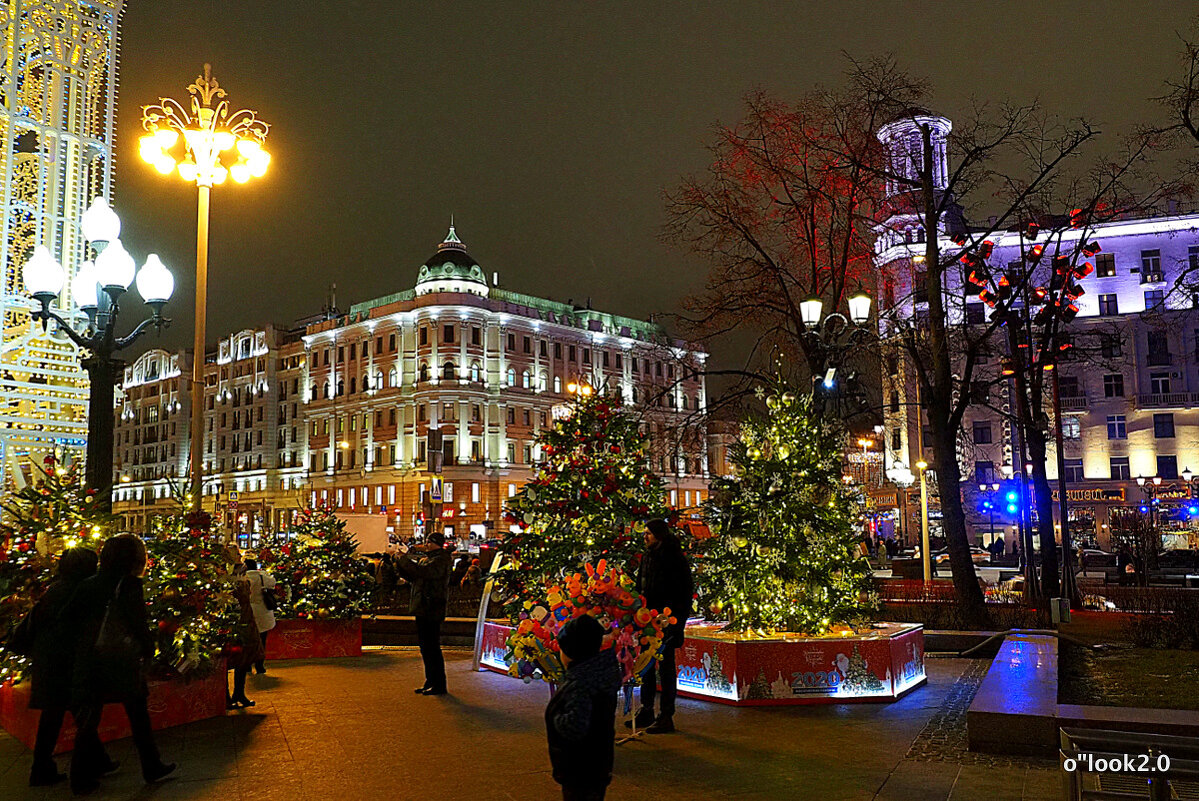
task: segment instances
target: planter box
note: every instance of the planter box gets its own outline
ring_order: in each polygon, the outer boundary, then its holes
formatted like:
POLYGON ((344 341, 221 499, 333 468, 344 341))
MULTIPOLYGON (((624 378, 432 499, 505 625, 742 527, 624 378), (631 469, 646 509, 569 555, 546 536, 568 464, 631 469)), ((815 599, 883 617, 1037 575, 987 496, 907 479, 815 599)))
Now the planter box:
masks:
POLYGON ((923 626, 916 624, 879 623, 869 632, 848 636, 836 635, 814 638, 782 634, 767 638, 748 638, 720 632, 718 626, 688 624, 684 646, 676 652, 679 695, 741 706, 756 706, 869 701, 892 701, 925 682, 923 626))
POLYGON ((298 659, 362 656, 362 617, 346 620, 281 619, 270 633, 267 640, 266 657, 268 661, 298 659))
MULTIPOLYGON (((916 624, 883 623, 860 635, 811 638, 782 635, 775 637, 746 639, 719 632, 719 627, 702 624, 688 624, 685 644, 676 652, 679 695, 735 705, 776 705, 870 701, 891 701, 925 682, 923 626, 916 624)), ((506 674, 505 641, 512 627, 491 622, 484 624, 480 665, 490 670, 506 674)))
MULTIPOLYGON (((181 678, 165 680, 150 679, 148 706, 153 727, 157 730, 224 715, 226 694, 226 669, 221 664, 207 676, 186 682, 181 678)), ((19 684, 6 683, 0 686, 0 726, 29 748, 33 748, 40 711, 28 709, 30 683, 24 682, 19 684)), ((130 736, 129 724, 123 708, 118 704, 105 705, 99 729, 100 739, 107 742, 130 736)), ((56 748, 56 754, 71 750, 74 744, 75 728, 73 718, 68 714, 56 748)))

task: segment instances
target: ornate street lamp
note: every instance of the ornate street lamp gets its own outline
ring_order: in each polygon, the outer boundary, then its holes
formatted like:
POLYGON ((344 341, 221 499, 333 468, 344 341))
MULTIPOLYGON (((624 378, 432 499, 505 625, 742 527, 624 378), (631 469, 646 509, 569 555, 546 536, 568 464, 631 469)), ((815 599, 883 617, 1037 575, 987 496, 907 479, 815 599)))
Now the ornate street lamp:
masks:
POLYGON ((170 323, 161 313, 173 293, 174 279, 156 255, 151 253, 140 271, 119 240, 120 221, 103 197, 96 197, 81 219, 82 233, 96 254, 94 261, 84 261, 75 275, 72 294, 76 304, 87 316, 87 325, 81 333, 50 307, 65 284, 65 270, 45 246, 37 246, 22 272, 27 292, 41 305, 30 313, 46 329, 51 319, 78 346, 91 353, 81 362, 88 373, 90 385, 88 435, 85 478, 88 487, 97 492, 97 505, 105 509, 111 508, 111 490, 113 466, 113 414, 115 381, 124 364, 113 356, 135 341, 152 326, 159 329, 170 323), (152 314, 123 338, 116 335, 119 301, 135 278, 138 291, 152 314))
POLYGON ((265 175, 271 157, 262 147, 270 127, 251 110, 230 111, 225 91, 212 76, 210 64, 205 64, 203 74, 189 87, 190 109, 172 99, 161 97, 159 103, 143 107, 143 128, 148 132, 138 141, 141 157, 164 176, 176 172, 186 182, 196 184, 198 191, 196 307, 191 391, 192 409, 190 439, 190 507, 199 510, 202 500, 205 339, 210 191, 213 186, 223 184, 230 176, 237 184, 265 175))
POLYGON ((823 374, 814 377, 813 396, 817 400, 820 385, 826 390, 833 390, 837 373, 845 353, 869 339, 877 338, 877 333, 866 327, 870 317, 871 301, 869 294, 859 290, 847 299, 849 317, 837 311, 823 316, 823 301, 817 296, 813 295, 800 302, 800 315, 804 329, 802 333, 811 351, 817 354, 819 363, 823 366, 823 374))

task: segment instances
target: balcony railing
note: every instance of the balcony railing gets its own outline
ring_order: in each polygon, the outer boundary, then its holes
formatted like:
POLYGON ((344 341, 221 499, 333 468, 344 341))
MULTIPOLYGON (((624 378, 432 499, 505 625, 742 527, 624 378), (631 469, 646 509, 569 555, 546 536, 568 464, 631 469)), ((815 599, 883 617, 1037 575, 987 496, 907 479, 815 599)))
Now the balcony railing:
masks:
POLYGON ((1088 398, 1083 394, 1078 396, 1064 396, 1060 398, 1061 404, 1062 411, 1085 411, 1088 407, 1088 398))
POLYGON ((1140 282, 1141 284, 1154 283, 1163 283, 1165 280, 1164 274, 1160 271, 1149 271, 1147 272, 1142 272, 1140 282))
POLYGON ((1182 392, 1167 393, 1137 394, 1137 405, 1142 408, 1189 408, 1199 403, 1199 393, 1182 392))

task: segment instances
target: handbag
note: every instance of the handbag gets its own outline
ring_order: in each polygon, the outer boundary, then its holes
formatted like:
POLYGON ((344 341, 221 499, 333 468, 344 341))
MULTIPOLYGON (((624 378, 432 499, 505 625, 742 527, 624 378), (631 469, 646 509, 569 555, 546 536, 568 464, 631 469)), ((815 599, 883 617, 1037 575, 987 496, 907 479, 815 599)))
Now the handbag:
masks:
POLYGON ((266 588, 264 579, 260 573, 259 577, 260 581, 262 598, 264 607, 268 610, 273 612, 278 609, 278 600, 274 588, 266 588))
POLYGON ((29 611, 13 630, 4 645, 4 651, 20 656, 30 656, 32 652, 35 638, 33 623, 33 611, 29 611))
POLYGON ((125 662, 135 662, 139 660, 140 654, 132 632, 119 615, 112 615, 113 604, 118 599, 124 578, 118 584, 112 598, 108 601, 95 644, 95 651, 98 656, 107 660, 125 662))

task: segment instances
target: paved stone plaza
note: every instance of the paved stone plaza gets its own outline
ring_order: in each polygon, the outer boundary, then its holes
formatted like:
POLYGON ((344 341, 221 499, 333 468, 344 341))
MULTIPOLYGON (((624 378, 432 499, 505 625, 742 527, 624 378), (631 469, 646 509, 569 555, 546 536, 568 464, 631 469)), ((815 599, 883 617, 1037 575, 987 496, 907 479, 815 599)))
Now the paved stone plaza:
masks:
MULTIPOLYGON (((423 674, 415 648, 368 652, 363 658, 272 664, 266 676, 252 677, 248 694, 258 702, 256 708, 159 733, 164 758, 180 762, 177 777, 152 789, 141 784, 130 740, 114 743, 109 750, 125 765, 93 798, 104 799, 194 799, 198 801, 356 801, 360 799, 505 799, 537 801, 560 798, 548 771, 542 716, 548 689, 488 673, 469 673, 469 652, 449 651, 451 696, 427 698, 412 695, 423 674)), ((681 732, 620 745, 609 799, 785 799, 921 801, 925 799, 1008 801, 1056 799, 1060 779, 1053 763, 987 757, 963 752, 962 716, 986 663, 952 659, 928 659, 929 683, 896 703, 748 709, 682 700, 677 719, 681 732)), ((12 738, 0 732, 0 800, 70 798, 67 787, 32 790, 26 786, 31 754, 12 738)))

